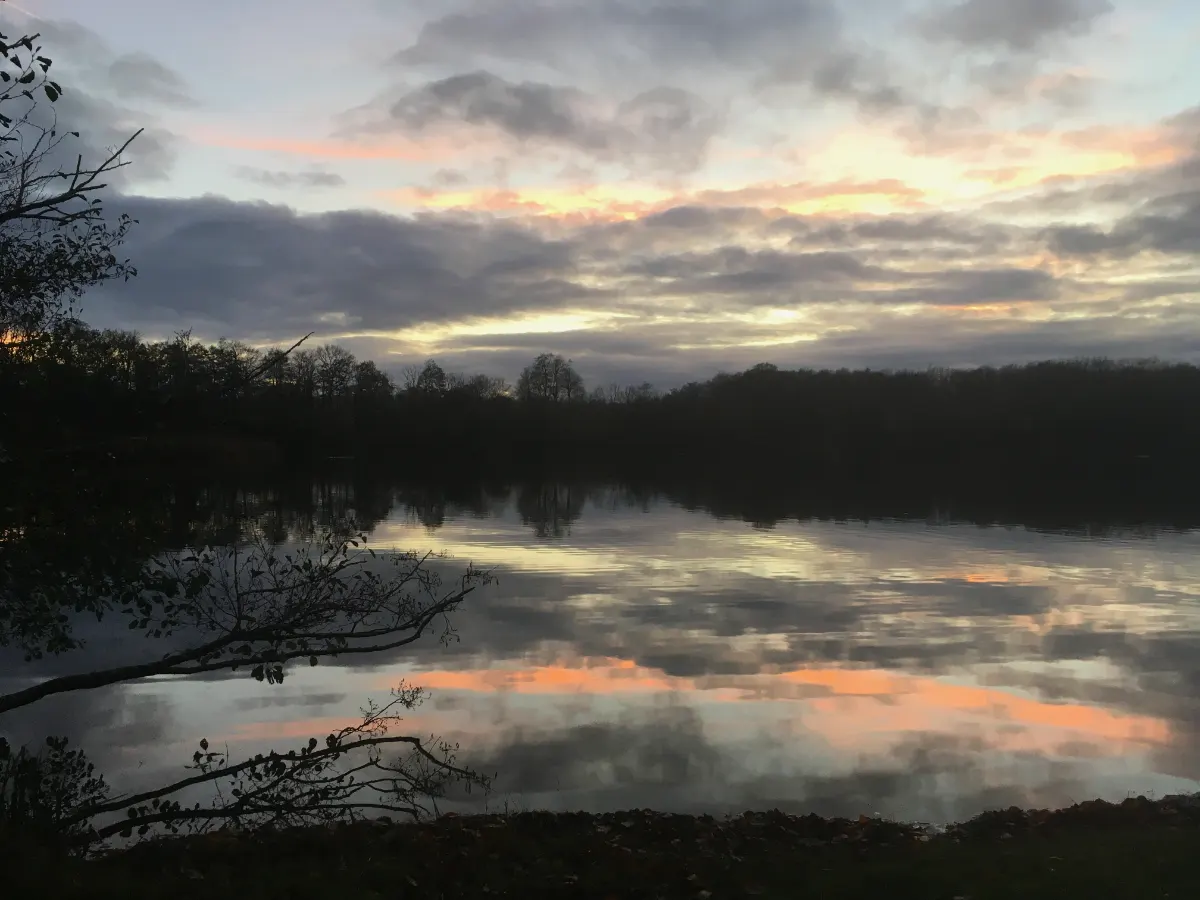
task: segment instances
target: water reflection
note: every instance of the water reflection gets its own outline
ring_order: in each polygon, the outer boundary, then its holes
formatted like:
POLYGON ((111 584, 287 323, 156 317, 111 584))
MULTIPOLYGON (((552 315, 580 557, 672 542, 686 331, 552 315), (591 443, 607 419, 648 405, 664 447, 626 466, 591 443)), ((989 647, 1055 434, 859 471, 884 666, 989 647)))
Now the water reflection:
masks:
MULTIPOLYGON (((318 490, 303 513, 276 499, 259 505, 279 533, 294 536, 322 523, 365 519, 374 544, 447 550, 447 573, 469 562, 496 569, 500 582, 474 598, 456 619, 462 642, 443 647, 432 640, 390 657, 298 670, 277 690, 239 677, 189 682, 167 679, 114 692, 140 729, 157 720, 154 766, 183 760, 201 735, 246 751, 288 746, 348 723, 365 697, 380 697, 402 676, 431 688, 433 699, 412 716, 412 729, 461 741, 467 761, 499 774, 496 799, 530 807, 609 809, 640 806, 713 813, 768 806, 827 814, 876 813, 928 820, 959 819, 996 805, 1056 805, 1089 797, 1192 790, 1200 774, 1200 535, 1171 532, 1050 533, 1019 528, 916 522, 776 521, 770 529, 689 509, 664 497, 626 489, 536 485, 452 495, 443 489, 318 490)), ((130 734, 99 721, 88 737, 118 746, 130 734)))

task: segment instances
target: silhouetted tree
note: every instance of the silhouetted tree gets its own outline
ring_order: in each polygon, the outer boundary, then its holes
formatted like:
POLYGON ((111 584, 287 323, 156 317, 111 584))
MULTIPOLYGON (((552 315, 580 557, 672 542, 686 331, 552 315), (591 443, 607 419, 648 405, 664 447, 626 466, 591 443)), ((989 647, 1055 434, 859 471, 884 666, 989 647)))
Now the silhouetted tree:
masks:
POLYGON ((520 399, 557 402, 566 402, 582 399, 585 394, 583 380, 575 370, 571 361, 557 354, 543 353, 536 358, 533 363, 522 371, 518 383, 517 392, 520 399))
POLYGON ((0 334, 7 342, 22 341, 73 316, 72 303, 87 288, 107 280, 132 276, 136 270, 113 252, 123 242, 132 221, 123 215, 113 227, 106 223, 97 193, 107 186, 105 177, 126 164, 121 157, 140 130, 99 163, 86 165, 78 155, 67 156, 68 139, 78 134, 58 132, 53 109, 63 89, 48 77, 51 60, 42 55, 36 33, 11 40, 0 33, 0 54, 4 64, 4 80, 0 85, 0 334))
POLYGON ((431 359, 425 362, 415 380, 414 389, 422 394, 438 396, 446 393, 448 388, 448 380, 446 372, 435 360, 431 359))

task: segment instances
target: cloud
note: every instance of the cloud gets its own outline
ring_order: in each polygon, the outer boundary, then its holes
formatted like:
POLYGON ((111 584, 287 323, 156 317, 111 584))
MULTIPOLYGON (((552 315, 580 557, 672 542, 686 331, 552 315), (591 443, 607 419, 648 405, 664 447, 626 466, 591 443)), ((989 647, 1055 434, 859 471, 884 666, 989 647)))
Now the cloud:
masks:
POLYGON ((157 122, 156 117, 125 101, 149 100, 174 106, 186 101, 181 81, 169 68, 148 55, 136 53, 116 58, 111 48, 94 32, 75 22, 45 20, 34 17, 6 21, 7 12, 0 7, 0 30, 11 36, 39 32, 44 53, 54 60, 53 78, 64 87, 61 97, 53 105, 41 97, 29 112, 29 104, 23 110, 15 105, 26 102, 16 97, 7 114, 28 112, 33 127, 56 129, 63 138, 56 151, 45 160, 49 167, 73 169, 79 155, 85 166, 98 164, 138 130, 144 130, 122 158, 131 164, 112 171, 105 181, 115 190, 128 190, 138 183, 160 181, 169 175, 177 156, 177 136, 157 122), (78 140, 65 133, 79 131, 78 140))
MULTIPOLYGON (((434 354, 458 367, 512 378, 532 354, 544 350, 570 353, 587 362, 589 379, 654 382, 665 386, 766 360, 782 365, 926 366, 1008 362, 1063 355, 1197 356, 1200 323, 1179 300, 1190 290, 1188 279, 1151 273, 1132 286, 1127 272, 1071 269, 1075 258, 1121 259, 1145 249, 1185 260, 1196 252, 1199 199, 1183 190, 1106 227, 1098 223, 1022 226, 972 213, 846 214, 799 215, 757 208, 693 203, 626 221, 530 221, 459 212, 396 216, 360 211, 300 215, 286 207, 208 197, 189 200, 113 199, 113 208, 140 219, 125 249, 141 270, 134 281, 99 288, 85 297, 84 317, 98 326, 130 327, 161 336, 190 325, 199 336, 279 342, 311 330, 393 367, 434 354)), ((793 186, 796 197, 826 193, 826 185, 793 186)), ((1160 187, 1181 185, 1180 175, 1157 172, 1160 187)))
POLYGON ((1089 31, 1098 19, 1112 11, 1114 6, 1107 0, 967 0, 956 5, 929 13, 924 20, 924 33, 933 38, 954 41, 970 47, 1000 47, 1011 51, 1025 53, 1037 50, 1054 37, 1080 35, 1089 31))
MULTIPOLYGON (((1200 250, 1200 119, 1187 110, 1152 126, 1124 131, 1110 127, 1010 136, 993 159, 1027 169, 1043 145, 1091 155, 1078 175, 1006 182, 1012 191, 1000 202, 990 193, 939 212, 929 193, 901 178, 767 181, 729 188, 670 192, 628 184, 577 191, 523 187, 485 194, 461 188, 461 168, 425 176, 446 188, 410 188, 412 205, 435 210, 402 217, 362 211, 301 215, 286 207, 206 198, 183 200, 114 197, 112 206, 141 220, 124 249, 140 268, 139 278, 88 293, 83 316, 98 326, 132 327, 156 336, 193 326, 197 335, 275 342, 313 330, 393 369, 433 355, 455 368, 511 378, 542 350, 573 354, 590 381, 650 381, 665 387, 754 364, 896 367, 996 364, 1070 355, 1200 359, 1200 322, 1190 301, 1195 284, 1184 272, 1200 250)), ((470 90, 450 91, 460 117, 499 122, 516 133, 553 135, 564 146, 606 146, 586 130, 613 120, 581 114, 577 95, 511 94, 522 82, 482 80, 483 101, 470 90)), ((302 170, 242 169, 242 177, 299 188, 302 170)), ((417 122, 442 120, 444 105, 408 108, 417 122)))
POLYGON ((197 105, 185 82, 177 73, 158 60, 144 53, 130 53, 113 60, 108 67, 108 79, 116 94, 123 99, 153 101, 173 108, 189 108, 197 105))
POLYGON ((346 183, 345 179, 339 174, 322 170, 314 170, 295 172, 262 169, 248 166, 238 166, 233 170, 238 177, 262 186, 284 190, 292 188, 320 188, 339 187, 346 183))
POLYGON ((1003 56, 971 68, 970 77, 972 82, 984 88, 992 98, 1015 104, 1025 104, 1031 101, 1040 101, 1060 111, 1076 113, 1088 105, 1099 87, 1100 79, 1087 73, 1068 69, 1046 72, 1040 72, 1040 60, 1009 56, 1003 56))
POLYGON ((548 3, 520 0, 501 5, 479 1, 424 24, 413 45, 398 52, 394 61, 405 64, 443 63, 473 56, 500 60, 551 61, 567 69, 583 64, 602 70, 624 64, 673 70, 703 68, 718 65, 741 67, 777 64, 821 47, 840 31, 840 18, 834 5, 820 0, 746 0, 735 7, 720 0, 558 0, 548 3))
POLYGON ((825 0, 745 0, 735 5, 717 0, 558 0, 550 3, 522 1, 500 5, 477 1, 425 24, 414 42, 394 55, 393 63, 410 67, 462 64, 463 59, 500 65, 547 66, 598 85, 624 84, 631 80, 703 84, 724 94, 782 89, 790 105, 795 99, 787 93, 795 84, 804 84, 820 98, 848 100, 867 113, 882 114, 911 101, 894 82, 887 61, 879 48, 858 47, 847 38, 839 5, 825 0))
POLYGON ((700 165, 720 119, 699 97, 681 89, 661 87, 648 90, 614 106, 575 88, 532 82, 511 82, 483 70, 436 80, 402 95, 388 106, 386 118, 366 125, 365 131, 399 130, 411 135, 457 126, 491 129, 518 143, 565 148, 578 151, 593 159, 675 171, 689 171, 700 165))
POLYGON ((1165 168, 1141 180, 1141 190, 1136 194, 1143 199, 1135 210, 1119 218, 1109 227, 1092 224, 1063 224, 1046 228, 1044 235, 1048 248, 1062 258, 1088 258, 1107 257, 1121 261, 1147 252, 1187 259, 1200 255, 1200 173, 1194 163, 1190 161, 1181 166, 1165 168), (1158 196, 1148 195, 1146 190, 1156 183, 1164 191, 1174 184, 1176 192, 1158 196))
POLYGON ((602 301, 603 291, 573 282, 574 255, 570 244, 544 237, 521 224, 479 221, 460 216, 402 218, 362 211, 302 216, 287 208, 260 203, 238 203, 213 197, 190 200, 154 200, 128 197, 113 205, 140 220, 125 249, 139 264, 139 277, 128 284, 103 288, 88 298, 86 313, 170 333, 183 321, 195 323, 198 330, 267 340, 337 321, 342 329, 386 331, 449 319, 602 301))
MULTIPOLYGON (((81 135, 78 139, 68 137, 63 140, 60 164, 73 169, 77 153, 82 155, 85 165, 99 163, 124 143, 139 129, 144 129, 121 158, 129 164, 114 171, 105 181, 116 191, 130 191, 136 184, 165 180, 172 171, 178 153, 178 138, 172 131, 153 124, 153 119, 125 106, 64 86, 64 92, 53 108, 59 132, 76 131, 81 135)), ((45 107, 39 112, 50 112, 45 107)))

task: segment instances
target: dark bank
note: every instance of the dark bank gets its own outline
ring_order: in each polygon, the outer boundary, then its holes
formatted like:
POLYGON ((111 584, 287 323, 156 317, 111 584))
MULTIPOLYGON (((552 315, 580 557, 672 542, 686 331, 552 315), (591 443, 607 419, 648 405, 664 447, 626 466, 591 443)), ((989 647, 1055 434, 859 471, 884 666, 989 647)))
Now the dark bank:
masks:
POLYGON ((59 859, 36 850, 10 874, 10 885, 64 897, 206 897, 233 889, 265 898, 315 898, 348 892, 365 898, 552 897, 606 900, 827 897, 1004 900, 1011 898, 1133 898, 1194 896, 1200 883, 1194 864, 1194 845, 1200 833, 1200 815, 1195 798, 1177 797, 1154 801, 1139 796, 1115 805, 1091 801, 1058 811, 1011 809, 987 813, 933 835, 922 827, 862 816, 855 820, 786 815, 776 810, 725 817, 671 815, 642 809, 604 815, 529 813, 445 818, 423 826, 369 822, 325 828, 249 834, 218 832, 206 837, 151 843, 89 863, 59 859))

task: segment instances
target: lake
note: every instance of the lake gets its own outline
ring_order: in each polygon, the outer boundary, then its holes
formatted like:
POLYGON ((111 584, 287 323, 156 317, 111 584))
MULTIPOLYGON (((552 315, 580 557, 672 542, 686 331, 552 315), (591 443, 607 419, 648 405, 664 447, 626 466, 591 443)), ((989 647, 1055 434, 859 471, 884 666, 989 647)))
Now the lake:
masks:
MULTIPOLYGON (((120 787, 182 772, 200 737, 239 756, 298 745, 353 721, 366 698, 382 699, 402 677, 429 689, 430 698, 408 718, 409 733, 459 741, 462 761, 498 775, 488 808, 609 810, 640 807, 718 814, 755 808, 947 822, 1006 805, 1057 806, 1087 799, 1190 792, 1200 777, 1200 534, 1150 528, 1064 533, 930 521, 781 521, 757 525, 682 506, 653 492, 562 485, 492 492, 484 502, 454 504, 396 491, 357 500, 348 488, 313 494, 324 514, 344 514, 364 505, 372 546, 445 551, 440 567, 450 577, 469 562, 494 570, 499 581, 473 594, 454 618, 460 640, 444 646, 432 638, 389 658, 293 668, 283 686, 270 686, 242 677, 196 680, 165 679, 45 702, 15 721, 18 734, 70 733, 120 787)), ((92 625, 90 655, 129 658, 156 652, 152 643, 92 625)), ((84 657, 66 656, 22 673, 73 672, 84 657)))

